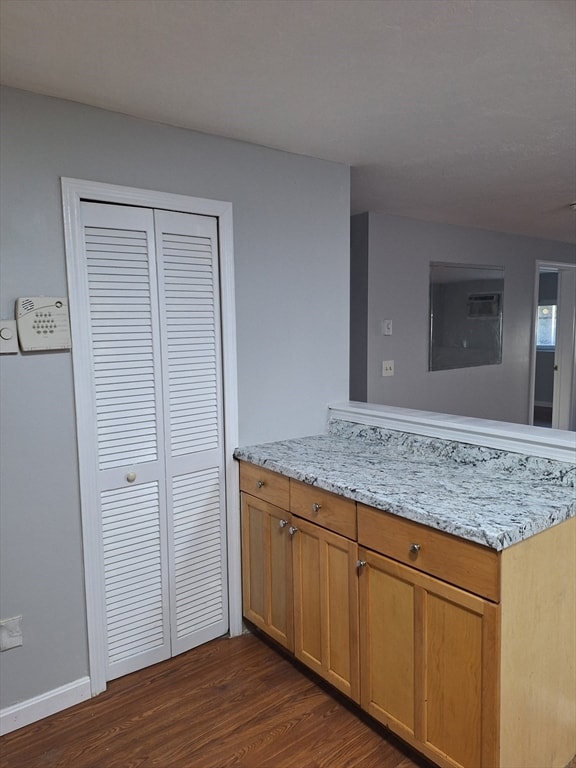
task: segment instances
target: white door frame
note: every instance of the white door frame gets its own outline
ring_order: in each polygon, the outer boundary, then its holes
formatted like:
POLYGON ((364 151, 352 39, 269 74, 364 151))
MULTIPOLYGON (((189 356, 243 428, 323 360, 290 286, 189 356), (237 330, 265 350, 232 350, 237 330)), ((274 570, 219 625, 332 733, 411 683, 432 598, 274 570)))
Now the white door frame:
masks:
MULTIPOLYGON (((232 203, 69 178, 61 178, 68 286, 69 295, 79 297, 88 304, 87 291, 75 255, 83 251, 83 236, 80 212, 81 200, 87 200, 169 210, 217 217, 219 239, 224 415, 224 458, 225 464, 229 611, 229 629, 231 636, 242 633, 239 492, 238 467, 232 456, 238 441, 237 373, 232 203)), ((84 564, 90 682, 92 696, 106 690, 105 608, 101 536, 97 512, 92 506, 98 496, 96 446, 88 438, 96 418, 90 393, 75 388, 75 399, 78 442, 79 473, 84 564)), ((90 366, 89 355, 90 342, 87 325, 71 311, 72 358, 74 367, 90 366)))
POLYGON ((572 265, 569 270, 565 267, 558 270, 557 323, 557 330, 554 363, 554 378, 552 428, 561 429, 576 430, 576 309, 575 305, 576 289, 576 265, 572 265))
MULTIPOLYGON (((574 428, 575 412, 576 408, 573 403, 576 386, 576 351, 574 347, 576 332, 574 325, 574 307, 563 306, 563 312, 558 306, 561 314, 558 318, 557 334, 561 334, 561 338, 557 337, 557 345, 555 353, 555 365, 562 369, 562 381, 555 375, 553 402, 553 417, 556 423, 551 424, 553 428, 558 428, 559 419, 566 426, 560 428, 574 428)), ((535 397, 536 349, 536 329, 538 313, 539 279, 542 269, 559 272, 558 303, 562 301, 561 290, 562 274, 568 274, 572 286, 573 277, 576 272, 576 264, 571 263, 537 260, 536 265, 532 321, 531 346, 530 389, 528 423, 533 425, 535 397)), ((565 305, 567 290, 562 291, 565 305)))

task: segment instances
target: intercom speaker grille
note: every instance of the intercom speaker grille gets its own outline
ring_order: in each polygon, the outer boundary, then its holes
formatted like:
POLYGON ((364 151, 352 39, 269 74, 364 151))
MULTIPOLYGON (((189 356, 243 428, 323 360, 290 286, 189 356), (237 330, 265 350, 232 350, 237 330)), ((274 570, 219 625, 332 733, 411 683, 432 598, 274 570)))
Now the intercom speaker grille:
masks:
POLYGON ((35 305, 33 300, 29 298, 26 298, 22 300, 21 304, 21 308, 26 312, 31 311, 35 308, 35 305))

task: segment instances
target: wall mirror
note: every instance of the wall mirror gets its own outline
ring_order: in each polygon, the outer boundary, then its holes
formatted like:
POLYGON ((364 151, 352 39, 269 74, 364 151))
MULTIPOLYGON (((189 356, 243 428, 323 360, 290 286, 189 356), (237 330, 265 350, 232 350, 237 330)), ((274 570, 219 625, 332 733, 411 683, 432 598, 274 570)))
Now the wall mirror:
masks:
POLYGON ((476 266, 453 263, 430 262, 430 328, 429 371, 499 364, 502 360, 502 327, 504 284, 504 267, 476 266))

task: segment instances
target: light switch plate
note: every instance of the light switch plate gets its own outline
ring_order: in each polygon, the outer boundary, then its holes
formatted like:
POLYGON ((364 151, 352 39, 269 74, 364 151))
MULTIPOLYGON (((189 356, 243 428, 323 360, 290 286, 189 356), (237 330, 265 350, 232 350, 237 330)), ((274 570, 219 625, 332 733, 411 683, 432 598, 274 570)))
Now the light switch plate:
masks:
POLYGON ((19 349, 16 322, 15 320, 0 320, 0 354, 6 354, 17 353, 19 349))
POLYGON ((394 360, 382 361, 382 376, 385 377, 394 376, 394 360))
POLYGON ((382 335, 389 336, 393 335, 392 334, 392 320, 390 319, 383 319, 381 325, 381 329, 382 335))

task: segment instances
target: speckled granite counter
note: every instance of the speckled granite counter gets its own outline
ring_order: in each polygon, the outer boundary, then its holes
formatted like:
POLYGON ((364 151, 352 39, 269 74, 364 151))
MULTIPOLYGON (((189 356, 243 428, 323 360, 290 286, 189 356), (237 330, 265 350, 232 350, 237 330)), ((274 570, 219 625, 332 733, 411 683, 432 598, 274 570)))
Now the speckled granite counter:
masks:
POLYGON ((528 456, 337 420, 332 420, 326 434, 239 448, 234 452, 236 457, 346 497, 495 549, 501 550, 576 515, 576 465, 528 456))

